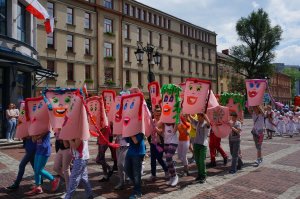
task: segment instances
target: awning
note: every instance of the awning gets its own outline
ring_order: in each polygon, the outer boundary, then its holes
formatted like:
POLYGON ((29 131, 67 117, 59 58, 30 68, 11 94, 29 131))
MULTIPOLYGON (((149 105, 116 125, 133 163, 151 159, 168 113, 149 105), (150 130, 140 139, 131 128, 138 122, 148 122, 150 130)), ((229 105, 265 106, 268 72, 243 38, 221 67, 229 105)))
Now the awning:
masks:
POLYGON ((54 78, 58 76, 58 74, 50 70, 42 68, 39 68, 34 71, 35 73, 35 86, 37 86, 42 83, 43 80, 47 78, 54 78))

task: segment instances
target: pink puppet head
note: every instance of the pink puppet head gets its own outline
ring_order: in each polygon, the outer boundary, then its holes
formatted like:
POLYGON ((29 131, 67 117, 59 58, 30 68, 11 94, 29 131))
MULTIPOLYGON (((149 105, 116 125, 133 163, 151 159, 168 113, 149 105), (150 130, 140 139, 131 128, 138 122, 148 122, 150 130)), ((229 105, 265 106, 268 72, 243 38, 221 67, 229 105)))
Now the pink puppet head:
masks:
POLYGON ((21 139, 25 137, 29 136, 28 129, 28 123, 26 119, 25 110, 25 103, 23 100, 20 104, 20 113, 18 119, 18 124, 16 130, 16 136, 14 137, 21 139))
POLYGON ((60 133, 59 138, 63 140, 70 140, 77 139, 88 140, 90 136, 88 120, 87 112, 84 105, 83 96, 78 92, 77 92, 72 95, 71 100, 70 106, 67 113, 60 133))
POLYGON ((266 80, 260 79, 248 79, 244 81, 246 81, 246 85, 248 102, 248 106, 254 106, 261 105, 263 102, 263 98, 266 88, 267 85, 266 80))
POLYGON ((150 110, 149 110, 146 102, 144 99, 143 107, 144 111, 143 109, 144 118, 145 132, 145 136, 148 137, 150 136, 153 131, 152 118, 152 116, 150 110))
POLYGON ((212 130, 218 138, 223 138, 229 135, 231 131, 231 127, 229 123, 229 109, 228 107, 220 106, 215 106, 217 107, 209 108, 208 107, 207 114, 207 115, 210 120, 212 130))
POLYGON ((117 112, 118 117, 116 117, 117 122, 123 121, 122 122, 123 126, 122 127, 122 133, 123 137, 128 137, 133 136, 139 133, 144 133, 144 129, 143 110, 143 105, 144 99, 142 94, 140 93, 136 93, 128 95, 122 96, 120 106, 118 113, 117 112))
POLYGON ((50 122, 53 129, 61 129, 66 115, 70 105, 72 96, 73 96, 73 92, 78 91, 80 90, 76 89, 62 89, 59 88, 55 89, 47 89, 43 91, 43 95, 44 99, 48 106, 50 122))
POLYGON ((202 80, 194 78, 188 78, 186 81, 186 86, 184 94, 184 100, 182 106, 182 110, 183 114, 193 114, 206 112, 205 111, 206 102, 208 95, 210 88, 211 81, 202 80))
POLYGON ((238 120, 243 121, 243 111, 240 104, 236 103, 235 105, 233 98, 230 98, 228 101, 227 105, 225 106, 229 108, 229 112, 232 113, 233 113, 233 112, 237 114, 237 116, 238 120))
POLYGON ((161 102, 160 87, 159 83, 156 81, 149 83, 148 86, 148 90, 150 94, 151 100, 152 110, 154 111, 156 105, 160 105, 161 102))
POLYGON ((49 122, 49 118, 47 106, 44 101, 43 97, 41 95, 40 97, 34 98, 27 98, 25 101, 25 110, 26 118, 28 123, 28 132, 30 136, 32 136, 42 134, 50 130, 49 122))
POLYGON ((119 118, 119 114, 115 114, 119 112, 121 104, 121 98, 122 98, 121 96, 117 96, 115 99, 115 103, 113 104, 115 104, 113 108, 115 110, 113 110, 115 117, 114 116, 113 127, 113 134, 118 135, 122 135, 123 124, 121 119, 119 118))
POLYGON ((102 92, 102 96, 104 100, 104 103, 106 112, 108 119, 108 121, 109 123, 113 121, 114 118, 113 111, 112 111, 116 95, 116 92, 113 90, 103 90, 102 92))
POLYGON ((90 120, 89 119, 90 130, 92 131, 96 131, 95 125, 100 129, 104 128, 108 126, 109 126, 108 121, 105 110, 104 106, 104 102, 102 96, 94 96, 86 99, 87 107, 91 115, 92 120, 96 123, 95 124, 90 120))

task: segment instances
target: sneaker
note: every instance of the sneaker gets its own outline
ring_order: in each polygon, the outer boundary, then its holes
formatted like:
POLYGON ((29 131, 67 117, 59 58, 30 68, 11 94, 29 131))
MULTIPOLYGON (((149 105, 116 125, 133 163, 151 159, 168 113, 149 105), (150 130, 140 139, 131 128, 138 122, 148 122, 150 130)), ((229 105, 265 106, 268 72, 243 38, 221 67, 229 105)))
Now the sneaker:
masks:
POLYGON ((167 180, 166 185, 171 185, 172 181, 172 177, 170 177, 168 181, 167 180))
POLYGON ((58 177, 56 178, 51 182, 51 187, 52 185, 51 190, 51 192, 53 192, 57 191, 58 188, 60 183, 60 178, 58 177))
POLYGON ((123 190, 124 188, 124 184, 120 183, 114 187, 114 190, 123 190))
POLYGON ((13 183, 13 184, 7 187, 6 188, 10 190, 15 190, 19 188, 19 185, 15 183, 13 183))
POLYGON ((230 170, 229 173, 231 174, 235 174, 237 172, 233 170, 230 170))
POLYGON ((260 165, 263 161, 263 159, 261 158, 259 158, 259 163, 260 165))
POLYGON ((155 181, 156 177, 156 176, 151 175, 148 179, 150 181, 155 181))
POLYGON ((228 157, 225 157, 223 161, 224 165, 226 166, 228 161, 228 157))
POLYGON ((31 196, 39 194, 42 194, 43 192, 42 188, 40 187, 36 187, 36 186, 30 191, 25 193, 25 195, 31 196))
POLYGON ((178 175, 177 175, 173 177, 170 185, 174 187, 175 186, 177 185, 178 181, 178 175))
POLYGON ((260 159, 257 159, 255 162, 255 166, 257 166, 258 167, 261 162, 260 159))
POLYGON ((139 194, 135 193, 136 194, 131 194, 129 197, 129 199, 135 199, 143 197, 142 196, 142 195, 140 192, 139 194))
POLYGON ((145 166, 143 161, 141 172, 142 177, 144 174, 145 176, 144 169, 145 171, 145 166))

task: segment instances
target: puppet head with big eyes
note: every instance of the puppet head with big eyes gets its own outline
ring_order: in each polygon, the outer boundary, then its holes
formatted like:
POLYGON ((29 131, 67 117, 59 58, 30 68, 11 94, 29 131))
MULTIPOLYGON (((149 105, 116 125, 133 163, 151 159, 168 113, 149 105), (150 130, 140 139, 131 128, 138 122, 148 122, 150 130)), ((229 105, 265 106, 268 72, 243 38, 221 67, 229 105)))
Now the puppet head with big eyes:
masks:
POLYGON ((149 83, 148 86, 148 90, 150 94, 151 100, 152 109, 154 112, 154 108, 155 106, 160 104, 161 100, 160 90, 160 86, 158 82, 156 81, 149 83))
POLYGON ((266 89, 266 80, 260 79, 247 79, 249 80, 244 80, 246 81, 246 85, 248 100, 248 106, 255 106, 260 105, 263 103, 263 99, 264 93, 266 89))
POLYGON ((182 112, 185 114, 192 114, 201 113, 205 112, 206 100, 207 100, 211 82, 210 81, 202 80, 194 78, 188 78, 186 81, 183 104, 182 105, 182 112))
POLYGON ((16 130, 16 136, 14 137, 21 139, 28 136, 29 135, 28 132, 28 123, 26 119, 25 110, 25 103, 23 100, 20 104, 20 113, 18 119, 18 124, 16 130))
POLYGON ((177 123, 177 125, 180 121, 180 116, 181 108, 180 103, 181 101, 180 96, 181 88, 173 84, 166 84, 161 87, 162 100, 162 112, 161 116, 160 121, 164 123, 177 123))
MULTIPOLYGON (((88 110, 91 115, 91 117, 94 121, 96 126, 100 129, 101 129, 108 126, 108 121, 104 106, 104 102, 102 96, 94 96, 86 99, 87 106, 88 110)), ((89 121, 90 126, 90 130, 95 131, 97 131, 93 123, 92 125, 92 121, 89 121)))
POLYGON ((37 135, 42 134, 48 131, 49 131, 49 117, 47 107, 44 101, 43 97, 39 97, 35 98, 29 98, 25 99, 25 111, 27 122, 29 123, 28 130, 29 135, 37 135))
POLYGON ((114 117, 112 109, 113 109, 112 107, 114 104, 115 99, 116 95, 116 92, 113 90, 104 90, 102 91, 102 95, 104 102, 104 104, 105 108, 109 123, 113 121, 114 117))

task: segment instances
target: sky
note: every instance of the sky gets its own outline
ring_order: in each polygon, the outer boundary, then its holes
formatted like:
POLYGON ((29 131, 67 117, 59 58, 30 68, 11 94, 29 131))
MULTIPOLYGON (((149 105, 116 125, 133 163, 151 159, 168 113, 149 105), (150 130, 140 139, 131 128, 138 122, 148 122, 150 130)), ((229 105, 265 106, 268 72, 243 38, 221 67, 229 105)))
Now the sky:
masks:
POLYGON ((269 14, 272 26, 280 25, 283 30, 282 39, 279 46, 275 50, 276 57, 274 62, 284 63, 287 65, 300 65, 300 0, 221 0, 138 0, 139 2, 163 11, 167 13, 217 33, 217 49, 219 53, 223 49, 229 49, 233 46, 242 43, 238 39, 235 29, 236 22, 242 17, 246 17, 254 10, 262 8, 269 14))

